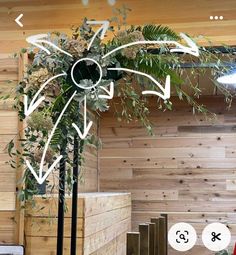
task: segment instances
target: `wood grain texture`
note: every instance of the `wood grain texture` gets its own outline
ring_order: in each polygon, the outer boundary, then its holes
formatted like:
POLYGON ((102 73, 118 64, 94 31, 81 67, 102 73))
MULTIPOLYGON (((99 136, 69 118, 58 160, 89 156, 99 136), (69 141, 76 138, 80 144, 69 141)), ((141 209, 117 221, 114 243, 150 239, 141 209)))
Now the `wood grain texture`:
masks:
POLYGON ((139 224, 140 241, 140 254, 149 255, 149 241, 150 237, 149 224, 139 224))
MULTIPOLYGON (((10 99, 0 103, 0 182, 0 212, 9 211, 9 214, 16 211, 15 219, 16 223, 12 233, 8 233, 11 230, 7 230, 6 239, 5 238, 5 234, 3 230, 0 231, 0 241, 23 244, 24 242, 24 217, 23 210, 20 209, 21 205, 16 198, 16 185, 20 189, 20 183, 18 183, 22 176, 20 169, 14 170, 9 164, 5 163, 10 160, 10 157, 8 156, 6 146, 13 138, 17 144, 18 131, 23 130, 23 124, 18 121, 17 112, 12 110, 12 99, 15 93, 12 93, 10 99)), ((28 61, 27 55, 22 55, 16 58, 13 58, 7 54, 0 54, 0 96, 6 95, 14 90, 18 80, 21 80, 25 71, 27 59, 28 61), (12 80, 9 84, 8 80, 12 80)), ((83 164, 81 175, 81 181, 79 187, 79 192, 86 191, 98 191, 98 168, 97 149, 87 146, 84 155, 86 164, 83 164)), ((95 116, 93 116, 94 125, 92 133, 97 134, 97 121, 95 116)), ((51 175, 48 180, 53 179, 51 175)))
MULTIPOLYGON (((84 217, 78 217, 78 222, 77 237, 81 238, 89 236, 96 232, 98 232, 126 219, 131 217, 131 206, 129 206, 118 208, 88 217, 82 218, 84 217), (86 226, 86 228, 83 227, 86 226)), ((57 217, 27 217, 25 232, 27 236, 39 236, 39 231, 41 236, 49 236, 56 237, 57 231, 57 217)), ((65 222, 64 237, 70 237, 71 231, 70 232, 71 224, 71 218, 65 217, 65 222)))
MULTIPOLYGON (((236 34, 235 29, 236 19, 235 15, 236 9, 235 2, 231 0, 227 0, 223 1, 219 0, 212 1, 198 0, 194 2, 187 0, 178 1, 174 0, 165 1, 145 0, 147 1, 119 0, 114 7, 120 7, 124 4, 133 10, 129 15, 127 20, 128 24, 140 25, 150 23, 169 25, 170 27, 178 32, 184 32, 193 35, 203 35, 208 39, 199 38, 200 43, 207 43, 207 39, 212 40, 214 44, 227 44, 236 45, 236 34), (224 21, 212 21, 208 18, 212 15, 220 15, 224 16, 224 21)), ((105 20, 113 16, 112 7, 108 5, 106 0, 102 0, 90 1, 89 6, 83 6, 80 0, 76 1, 71 0, 67 1, 63 0, 53 1, 55 0, 45 1, 31 1, 5 0, 0 3, 1 22, 0 23, 0 45, 2 52, 15 52, 22 47, 27 46, 25 39, 28 35, 39 33, 45 33, 56 30, 67 32, 72 25, 78 25, 85 16, 89 19, 105 20), (24 14, 22 21, 25 27, 20 28, 14 21, 17 16, 22 13, 24 14)))
MULTIPOLYGON (((16 214, 15 218, 16 222, 15 237, 15 242, 19 245, 24 245, 24 209, 23 209, 25 205, 23 201, 16 199, 16 214)), ((29 61, 27 53, 23 53, 25 54, 19 54, 18 57, 18 81, 22 81, 25 76, 27 70, 27 66, 29 63, 29 61)), ((20 121, 17 116, 17 134, 14 138, 15 145, 17 149, 21 154, 23 153, 23 149, 19 140, 20 139, 25 138, 24 130, 26 126, 26 121, 20 121)), ((21 166, 17 168, 16 177, 16 190, 19 191, 23 189, 24 189, 24 183, 21 181, 24 175, 24 170, 25 172, 24 166, 21 166)), ((20 165, 20 159, 18 156, 16 159, 16 165, 20 165)), ((21 100, 23 101, 23 97, 21 100)))
POLYGON ((140 233, 138 232, 128 232, 127 235, 127 245, 126 254, 129 255, 140 255, 140 233))
MULTIPOLYGON (((77 255, 97 255, 101 254, 122 255, 126 248, 126 232, 130 231, 131 227, 131 203, 130 194, 126 193, 80 193, 79 197, 78 206, 79 210, 78 214, 77 239, 77 255)), ((52 204, 52 198, 49 198, 47 205, 47 209, 51 208, 51 215, 45 213, 46 208, 42 210, 33 209, 29 205, 29 210, 26 219, 25 218, 26 224, 25 232, 26 238, 26 255, 50 254, 55 254, 56 246, 57 225, 56 208, 52 204)), ((68 206, 68 211, 66 214, 65 223, 64 254, 69 254, 70 241, 71 215, 71 198, 65 199, 68 206)), ((38 196, 37 201, 40 207, 46 205, 44 200, 39 197, 38 196)))
MULTIPOLYGON (((82 217, 84 216, 88 217, 108 211, 113 210, 111 209, 126 207, 130 205, 130 195, 117 193, 114 194, 113 192, 109 193, 108 192, 104 193, 96 192, 78 193, 78 217, 82 217), (83 203, 87 203, 85 208, 83 203)), ((52 217, 57 217, 57 195, 53 195, 55 196, 50 196, 46 199, 42 199, 39 195, 35 199, 37 207, 32 209, 31 205, 27 205, 27 214, 33 217, 46 217, 49 215, 52 217)), ((65 217, 71 217, 71 196, 66 196, 67 204, 67 210, 65 213, 65 217)))
MULTIPOLYGON (((7 163, 10 159, 7 152, 7 145, 16 135, 18 131, 18 122, 17 113, 11 109, 12 105, 11 101, 9 99, 5 101, 1 100, 0 105, 0 243, 14 243, 16 239, 15 228, 16 230, 16 216, 15 212, 16 208, 16 170, 14 169, 7 163)), ((18 78, 18 58, 13 58, 5 54, 0 54, 0 96, 4 96, 11 93, 17 82, 18 78)), ((10 97, 11 100, 14 93, 10 97)))
MULTIPOLYGON (((98 152, 97 148, 93 145, 86 145, 84 149, 82 157, 83 157, 82 164, 82 165, 79 169, 79 177, 78 188, 79 192, 94 192, 98 191, 98 152)), ((59 181, 58 174, 59 174, 57 170, 55 170, 49 175, 48 179, 49 183, 48 194, 52 194, 50 193, 56 194, 58 193, 59 181), (50 187, 54 187, 51 191, 50 187)), ((97 128, 98 122, 96 114, 92 114, 93 120, 92 134, 97 137, 97 128)))
MULTIPOLYGON (((231 127, 235 125, 235 113, 236 107, 234 103, 230 111, 226 110, 223 99, 219 97, 202 97, 201 102, 208 105, 210 110, 217 113, 217 120, 213 122, 207 122, 202 115, 193 116, 190 107, 173 98, 174 112, 158 112, 152 100, 150 104, 151 108, 150 116, 153 122, 157 135, 149 137, 139 123, 126 124, 125 122, 117 122, 111 111, 102 115, 100 124, 103 147, 100 153, 100 191, 124 191, 131 192, 132 200, 132 230, 137 232, 139 223, 148 222, 150 218, 157 217, 162 213, 169 213, 169 227, 173 224, 181 221, 190 223, 195 227, 199 237, 205 225, 211 222, 221 222, 229 226, 233 237, 236 236, 236 208, 235 204, 236 190, 236 173, 235 169, 236 161, 235 151, 236 145, 236 131, 231 127), (159 130, 170 130, 162 134, 159 130), (107 133, 108 128, 111 132, 107 133)), ((202 243, 200 241, 191 254, 211 254, 201 247, 202 243)), ((169 254, 177 254, 172 249, 169 254)))
POLYGON ((15 225, 15 221, 14 216, 15 218, 15 212, 13 211, 0 211, 0 243, 7 244, 13 243, 14 241, 15 236, 14 235, 15 225))

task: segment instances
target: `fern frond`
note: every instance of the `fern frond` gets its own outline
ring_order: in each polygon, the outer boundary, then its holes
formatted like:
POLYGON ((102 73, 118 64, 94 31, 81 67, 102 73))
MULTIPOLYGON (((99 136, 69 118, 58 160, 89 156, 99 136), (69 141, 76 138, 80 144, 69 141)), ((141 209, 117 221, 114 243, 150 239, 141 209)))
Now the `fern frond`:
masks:
POLYGON ((163 61, 163 58, 157 55, 147 53, 137 57, 136 62, 137 60, 137 65, 136 70, 141 71, 145 73, 153 76, 157 78, 166 78, 167 74, 171 76, 171 81, 172 83, 181 84, 183 81, 173 68, 172 68, 168 62, 163 61))
POLYGON ((54 134, 51 140, 50 145, 50 146, 55 147, 57 147, 58 144, 60 144, 61 137, 61 133, 60 129, 56 129, 54 134))
POLYGON ((175 32, 168 27, 160 25, 155 25, 151 24, 149 25, 145 25, 142 29, 142 33, 146 41, 147 40, 179 40, 180 38, 175 32))

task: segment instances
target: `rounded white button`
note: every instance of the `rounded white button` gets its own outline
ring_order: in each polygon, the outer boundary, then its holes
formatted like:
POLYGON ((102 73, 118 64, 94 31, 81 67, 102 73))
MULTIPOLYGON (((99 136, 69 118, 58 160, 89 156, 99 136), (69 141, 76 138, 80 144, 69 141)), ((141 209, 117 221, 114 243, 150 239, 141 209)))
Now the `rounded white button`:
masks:
POLYGON ((171 247, 178 251, 187 251, 191 249, 196 243, 197 239, 197 235, 195 230, 190 224, 181 222, 176 224, 171 227, 168 233, 168 240, 171 247))
POLYGON ((231 234, 229 230, 224 224, 218 223, 213 223, 208 225, 204 228, 204 229, 202 233, 202 240, 206 248, 207 248, 210 250, 215 252, 220 251, 225 249, 229 246, 231 239, 231 234))

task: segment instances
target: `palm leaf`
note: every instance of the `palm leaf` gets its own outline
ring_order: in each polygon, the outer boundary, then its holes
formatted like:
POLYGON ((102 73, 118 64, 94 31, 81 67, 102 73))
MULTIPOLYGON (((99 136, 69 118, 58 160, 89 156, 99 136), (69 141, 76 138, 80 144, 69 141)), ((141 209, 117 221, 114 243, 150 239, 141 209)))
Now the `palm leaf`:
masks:
POLYGON ((149 25, 145 25, 142 29, 142 33, 145 39, 148 40, 179 40, 180 38, 175 32, 168 27, 160 25, 155 25, 151 24, 149 25))

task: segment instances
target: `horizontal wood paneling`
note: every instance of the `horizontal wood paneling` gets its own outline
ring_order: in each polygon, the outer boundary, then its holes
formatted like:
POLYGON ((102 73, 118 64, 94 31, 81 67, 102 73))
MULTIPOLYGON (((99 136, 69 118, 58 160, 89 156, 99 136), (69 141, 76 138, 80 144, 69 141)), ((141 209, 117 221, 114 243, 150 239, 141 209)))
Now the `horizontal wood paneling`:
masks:
MULTIPOLYGON (((11 96, 6 100, 0 100, 0 109, 3 110, 12 110, 13 99, 15 94, 15 90, 18 80, 18 57, 13 58, 15 57, 11 56, 13 55, 0 53, 0 96, 4 96, 9 95, 11 96)), ((1 112, 0 117, 0 118, 4 118, 4 115, 15 114, 12 112, 4 112, 6 113, 1 112)), ((3 125, 3 121, 1 120, 2 125, 3 125)), ((12 115, 8 116, 12 118, 12 115)), ((14 124, 13 122, 13 126, 14 128, 14 124)))
MULTIPOLYGON (((227 0, 223 1, 219 0, 212 1, 196 0, 194 4, 190 0, 175 1, 177 0, 163 1, 146 0, 145 2, 141 1, 125 0, 117 0, 115 7, 120 7, 124 4, 133 10, 128 16, 127 23, 130 24, 140 25, 149 23, 164 24, 169 26, 179 32, 184 32, 193 35, 202 35, 208 37, 204 40, 202 37, 198 39, 200 43, 207 43, 207 39, 213 40, 213 44, 222 44, 220 43, 235 45, 236 41, 235 25, 236 23, 235 13, 236 9, 235 2, 231 0, 227 0), (208 18, 212 15, 220 15, 224 16, 224 21, 212 21, 208 18)), ((56 1, 52 0, 41 4, 37 1, 19 1, 17 0, 5 1, 0 3, 0 47, 2 52, 15 52, 22 47, 27 46, 25 39, 28 35, 39 33, 46 33, 49 31, 59 30, 67 33, 71 26, 79 24, 84 17, 91 19, 104 20, 111 18, 113 16, 112 7, 108 5, 106 0, 102 0, 90 1, 89 6, 83 6, 80 0, 76 1, 70 0, 69 1, 61 0, 56 1), (21 28, 13 21, 20 13, 24 14, 22 21, 25 27, 21 28)))
MULTIPOLYGON (((82 165, 79 170, 80 172, 78 189, 79 187, 79 192, 94 192, 98 191, 98 151, 96 147, 92 145, 87 145, 84 149, 83 155, 83 160, 82 165)), ((58 182, 59 180, 58 171, 54 171, 49 175, 48 179, 50 188, 48 188, 48 193, 58 193, 59 186, 58 182), (53 185, 54 189, 52 191, 51 188, 53 185)), ((97 135, 97 117, 93 116, 93 124, 92 135, 93 133, 96 137, 97 135)))
MULTIPOLYGON (((12 168, 7 162, 10 158, 8 155, 6 146, 16 135, 18 131, 18 120, 16 112, 12 111, 11 106, 12 106, 9 100, 3 101, 1 99, 0 106, 0 243, 14 243, 16 239, 15 233, 15 229, 16 223, 15 223, 16 187, 16 170, 12 168)), ((5 54, 0 54, 0 96, 6 95, 12 92, 13 86, 14 88, 16 84, 18 79, 18 58, 13 58, 5 54)))
MULTIPOLYGON (((16 140, 19 129, 17 112, 12 110, 12 106, 14 94, 14 90, 18 81, 18 72, 23 72, 23 63, 18 67, 18 58, 13 58, 6 54, 0 54, 0 96, 6 95, 11 93, 10 99, 5 101, 1 100, 0 105, 0 178, 0 213, 6 211, 10 214, 15 211, 16 197, 15 192, 16 192, 16 172, 7 162, 10 158, 7 152, 7 145, 12 139, 16 140)), ((92 147, 87 146, 84 154, 85 162, 82 167, 79 187, 79 191, 98 191, 97 154, 97 149, 92 147)), ((10 228, 10 230, 6 229, 7 234, 5 239, 4 230, 0 229, 0 241, 13 243, 17 239, 14 235, 14 229, 10 228)), ((97 121, 96 116, 92 115, 94 124, 92 130, 95 135, 97 134, 97 121)), ((54 175, 50 175, 48 179, 52 181, 54 175)), ((55 184, 57 184, 58 178, 54 176, 55 184)), ((23 231, 23 226, 19 225, 20 231, 23 231)), ((59 192, 57 188, 55 192, 59 192)), ((17 215, 21 215, 19 211, 17 215)), ((17 178, 20 179, 20 175, 17 178)))
POLYGON ((183 169, 196 168, 200 169, 201 168, 210 168, 223 169, 228 168, 233 169, 235 168, 236 160, 235 158, 212 158, 210 162, 207 158, 201 158, 201 161, 195 158, 183 158, 179 159, 173 158, 168 159, 164 158, 143 159, 131 159, 113 158, 115 159, 108 158, 110 159, 104 158, 106 159, 101 160, 101 167, 109 167, 113 165, 116 167, 123 168, 161 168, 159 169, 168 168, 179 168, 183 169))
MULTIPOLYGON (((0 54, 0 96, 4 96, 11 93, 10 99, 5 101, 1 100, 0 105, 0 181, 0 213, 10 214, 15 212, 16 196, 15 194, 16 190, 16 170, 12 168, 7 162, 10 158, 7 153, 7 145, 11 139, 15 139, 18 132, 18 121, 17 112, 11 110, 12 106, 14 94, 13 92, 18 80, 18 58, 13 58, 6 54, 0 54)), ((97 150, 93 148, 87 147, 85 153, 84 152, 85 163, 82 168, 81 175, 81 181, 79 185, 79 191, 98 191, 97 154, 97 150)), ((4 229, 0 229, 0 242, 7 242, 12 243, 17 239, 14 232, 14 228, 11 223, 11 227, 4 232, 4 229)), ((93 117, 94 124, 92 133, 97 134, 97 124, 96 117, 93 117)), ((55 185, 58 179, 58 178, 54 176, 55 185)), ((53 175, 50 175, 49 179, 53 180, 53 175)))
MULTIPOLYGON (((0 196, 1 206, 0 210, 2 211, 6 210, 13 211, 15 210, 15 192, 0 192, 0 196)), ((8 182, 9 182, 9 178, 8 180, 5 181, 8 182)), ((15 179, 12 180, 15 181, 15 179)))
MULTIPOLYGON (((149 23, 164 24, 169 26, 179 32, 184 32, 193 35, 202 35, 208 38, 199 38, 198 41, 203 44, 207 44, 209 39, 213 41, 213 44, 226 44, 235 45, 236 41, 235 26, 236 22, 235 11, 236 7, 234 1, 226 0, 223 2, 219 0, 213 1, 196 0, 194 4, 190 1, 186 0, 180 1, 171 0, 167 2, 150 0, 145 1, 119 0, 115 7, 120 7, 124 4, 133 10, 128 16, 127 22, 130 24, 140 25, 149 23), (224 16, 224 21, 213 21, 208 18, 212 15, 220 15, 224 16), (196 5, 198 9, 196 12, 196 5)), ((1 52, 16 52, 21 48, 27 46, 25 39, 29 35, 57 30, 69 33, 70 26, 79 24, 84 17, 91 19, 105 20, 113 16, 112 7, 108 5, 106 0, 91 1, 88 6, 83 6, 80 1, 57 1, 53 0, 40 2, 27 0, 28 1, 20 1, 15 0, 1 2, 0 9, 1 16, 0 29, 1 34, 0 43, 1 52), (25 27, 21 28, 13 21, 20 13, 24 14, 22 21, 25 27)))
POLYGON ((234 141, 231 137, 224 136, 220 135, 222 136, 210 137, 207 140, 203 137, 169 137, 154 139, 152 137, 138 138, 135 139, 131 138, 119 138, 121 139, 115 138, 106 138, 103 143, 103 148, 168 148, 185 147, 183 148, 192 147, 196 147, 200 146, 204 147, 211 146, 218 147, 227 146, 227 148, 235 146, 235 142, 234 141), (173 141, 177 141, 174 144, 173 141))
MULTIPOLYGON (((77 243, 77 255, 92 255, 105 254, 120 255, 124 253, 120 253, 119 249, 123 252, 125 251, 125 243, 126 232, 130 231, 131 225, 131 201, 130 194, 124 193, 79 193, 78 208, 77 243)), ((26 255, 51 254, 55 254, 56 247, 57 225, 57 209, 52 202, 52 198, 46 200, 39 197, 38 196, 37 201, 40 207, 47 205, 43 210, 38 210, 32 209, 30 205, 26 220, 25 234, 26 236, 26 255), (51 209, 51 214, 45 214, 45 211, 51 209)), ((66 202, 68 205, 68 214, 66 212, 64 236, 64 254, 69 254, 71 227, 71 198, 67 197, 66 202)))
MULTIPOLYGON (((98 232, 110 226, 127 218, 130 218, 130 214, 131 210, 130 205, 124 207, 118 208, 96 215, 90 216, 92 217, 87 217, 85 221, 82 217, 78 218, 78 222, 77 235, 79 237, 86 237, 96 232, 98 232), (84 224, 86 224, 86 228, 83 229, 84 224)), ((41 236, 51 236, 56 237, 57 233, 57 218, 49 217, 50 218, 42 217, 28 217, 26 223, 25 229, 26 235, 31 236, 39 236, 39 231, 41 236)), ((70 237, 71 233, 71 218, 65 218, 65 224, 64 237, 70 237)))
MULTIPOLYGON (((173 99, 174 108, 173 112, 160 112, 155 108, 154 101, 150 101, 150 117, 154 124, 155 137, 147 136, 145 129, 136 122, 129 125, 124 122, 118 122, 111 111, 102 115, 101 122, 101 132, 103 147, 100 153, 100 191, 129 191, 132 195, 132 228, 136 231, 139 223, 147 222, 152 217, 156 217, 161 213, 168 213, 170 217, 169 222, 170 226, 175 223, 181 221, 188 222, 196 228, 199 238, 204 227, 208 222, 222 222, 228 225, 232 233, 232 242, 235 241, 236 235, 236 208, 235 204, 236 198, 236 157, 235 152, 236 144, 235 115, 236 105, 234 104, 231 110, 227 112, 223 99, 216 97, 203 97, 200 102, 207 103, 210 110, 217 113, 217 120, 209 122, 199 115, 193 117, 190 107, 177 100, 173 99)), ((200 240, 190 255, 213 254, 203 248, 200 240)), ((170 254, 177 254, 177 253, 170 249, 170 254)))
POLYGON ((186 148, 178 147, 173 149, 171 148, 132 148, 132 150, 124 148, 122 150, 109 148, 110 149, 103 149, 103 158, 133 158, 131 159, 138 158, 164 158, 167 156, 173 158, 173 157, 178 158, 189 158, 187 157, 194 158, 192 157, 201 158, 225 158, 225 147, 209 148, 199 147, 201 148, 191 147, 186 148))
MULTIPOLYGON (((78 194, 79 199, 78 200, 78 217, 88 217, 108 211, 112 210, 119 208, 130 206, 130 196, 126 194, 102 193, 90 192, 83 194, 78 194), (83 202, 87 203, 85 209, 84 207, 83 202), (84 198, 85 194, 87 196, 84 198), (115 199, 112 198, 115 197, 115 199)), ((37 207, 33 209, 30 204, 27 208, 27 215, 34 217, 48 217, 49 214, 52 218, 57 216, 58 207, 57 209, 58 203, 58 199, 57 195, 48 197, 47 199, 42 199, 40 196, 36 197, 37 207)), ((66 196, 67 202, 67 210, 65 213, 65 217, 71 217, 71 197, 66 196)))
POLYGON ((14 219, 15 213, 14 211, 0 211, 0 243, 13 243, 15 238, 14 235, 15 223, 14 219))

